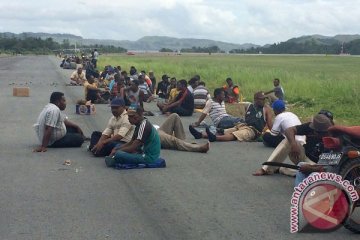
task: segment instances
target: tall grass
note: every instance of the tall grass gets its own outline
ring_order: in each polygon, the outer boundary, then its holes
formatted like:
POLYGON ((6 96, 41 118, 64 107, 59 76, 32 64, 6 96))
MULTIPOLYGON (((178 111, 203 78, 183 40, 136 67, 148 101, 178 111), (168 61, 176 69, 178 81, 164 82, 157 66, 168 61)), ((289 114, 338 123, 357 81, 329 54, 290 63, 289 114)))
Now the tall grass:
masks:
POLYGON ((139 70, 153 70, 158 80, 161 81, 161 75, 166 74, 181 79, 189 80, 194 74, 199 74, 211 91, 217 87, 224 86, 226 77, 231 77, 240 88, 246 101, 252 101, 254 92, 261 90, 266 91, 273 89, 272 78, 279 78, 284 89, 286 98, 292 111, 303 118, 308 118, 321 109, 327 109, 333 112, 338 123, 349 125, 360 125, 360 99, 359 95, 360 89, 360 58, 351 56, 326 56, 260 55, 173 55, 142 54, 133 56, 122 55, 100 56, 99 65, 100 69, 109 64, 115 66, 120 65, 123 69, 128 71, 130 66, 134 66, 139 70))

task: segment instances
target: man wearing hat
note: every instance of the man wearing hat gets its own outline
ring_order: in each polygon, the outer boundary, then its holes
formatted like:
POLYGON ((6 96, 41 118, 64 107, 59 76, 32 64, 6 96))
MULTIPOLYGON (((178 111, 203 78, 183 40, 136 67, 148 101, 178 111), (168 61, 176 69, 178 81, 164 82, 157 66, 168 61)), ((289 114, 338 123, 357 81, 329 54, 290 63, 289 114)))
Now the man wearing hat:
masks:
MULTIPOLYGON (((275 149, 266 162, 284 162, 290 151, 289 143, 285 137, 284 139, 285 130, 291 127, 296 126, 301 124, 299 118, 293 113, 285 111, 285 103, 281 100, 276 100, 272 105, 273 110, 276 116, 272 127, 270 132, 266 132, 263 136, 263 140, 265 145, 275 145, 276 143, 275 149)), ((252 174, 256 176, 266 175, 274 172, 277 169, 266 165, 261 168, 252 174)), ((280 168, 280 172, 285 174, 294 176, 295 172, 291 171, 291 169, 280 168)), ((305 142, 305 137, 297 135, 295 139, 299 144, 303 145, 305 142)))
POLYGON ((217 141, 232 141, 237 140, 241 142, 246 141, 254 141, 262 132, 266 127, 271 130, 272 126, 272 120, 271 111, 269 107, 265 105, 265 97, 263 92, 258 92, 254 94, 254 103, 249 105, 245 114, 245 123, 238 123, 234 128, 225 129, 223 135, 215 135, 210 132, 209 128, 206 128, 206 133, 199 132, 193 128, 194 131, 191 131, 191 133, 196 139, 201 138, 208 138, 210 142, 217 141))
POLYGON ((95 156, 106 156, 110 155, 111 151, 115 146, 119 146, 128 142, 131 140, 134 130, 128 119, 127 111, 125 109, 125 101, 121 98, 116 98, 111 101, 111 111, 113 115, 110 119, 106 128, 102 133, 97 131, 93 132, 91 136, 91 141, 89 149, 95 156))
POLYGON ((131 140, 127 143, 119 147, 114 148, 110 156, 105 157, 105 162, 108 167, 115 167, 116 164, 144 164, 153 163, 159 158, 161 145, 159 135, 157 131, 149 121, 143 117, 143 110, 140 106, 136 105, 131 105, 127 111, 129 122, 135 126, 134 134, 131 140))

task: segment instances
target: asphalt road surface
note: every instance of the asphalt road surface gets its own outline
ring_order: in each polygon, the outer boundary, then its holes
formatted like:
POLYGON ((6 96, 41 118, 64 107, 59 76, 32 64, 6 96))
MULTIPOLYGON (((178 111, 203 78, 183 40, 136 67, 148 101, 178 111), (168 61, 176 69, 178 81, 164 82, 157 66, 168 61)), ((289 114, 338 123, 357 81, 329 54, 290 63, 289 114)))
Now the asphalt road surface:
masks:
MULTIPOLYGON (((67 99, 67 107, 65 111, 71 120, 79 124, 88 136, 95 130, 102 131, 111 115, 108 105, 96 105, 97 114, 90 116, 75 115, 75 101, 83 97, 84 88, 65 86, 72 71, 59 68, 60 60, 52 56, 19 56, 0 59, 0 133, 0 239, 131 239, 317 239, 359 239, 355 235, 343 228, 333 233, 318 234, 290 233, 289 221, 290 201, 294 179, 280 175, 257 177, 251 175, 267 158, 271 151, 260 143, 242 143, 236 142, 212 143, 210 150, 207 154, 162 150, 161 155, 167 162, 167 168, 159 169, 114 170, 106 167, 103 159, 92 157, 86 149, 87 143, 83 144, 82 148, 66 149, 49 149, 44 153, 32 153, 33 149, 38 143, 32 126, 41 110, 48 102, 52 91, 63 91, 67 99), (30 97, 12 97, 13 86, 30 86, 30 97), (62 165, 65 160, 71 160, 71 166, 62 165)), ((164 116, 148 117, 153 124, 160 124, 165 120, 164 116)), ((198 117, 198 113, 191 117, 183 117, 185 128, 198 117)), ((188 141, 205 143, 205 140, 194 140, 187 131, 188 141)), ((156 110, 154 103, 146 105, 146 110, 156 110)))

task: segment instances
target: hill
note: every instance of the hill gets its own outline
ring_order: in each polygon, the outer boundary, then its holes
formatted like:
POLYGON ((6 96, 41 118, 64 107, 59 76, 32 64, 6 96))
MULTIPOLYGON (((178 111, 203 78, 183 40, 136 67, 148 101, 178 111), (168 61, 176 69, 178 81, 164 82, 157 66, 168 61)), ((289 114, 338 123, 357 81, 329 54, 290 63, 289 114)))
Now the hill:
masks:
POLYGON ((0 36, 5 37, 10 37, 21 38, 32 37, 44 39, 48 38, 52 38, 56 42, 61 43, 65 40, 69 40, 70 44, 77 44, 77 46, 86 45, 112 45, 116 47, 121 47, 129 50, 148 51, 157 51, 162 48, 166 48, 174 50, 179 50, 183 48, 200 47, 205 47, 218 46, 221 50, 228 51, 232 49, 247 49, 253 47, 258 47, 258 45, 248 43, 244 44, 237 44, 224 42, 205 39, 177 38, 162 36, 147 36, 140 39, 136 41, 122 40, 118 40, 86 39, 79 36, 74 35, 70 34, 60 34, 38 33, 33 33, 29 32, 17 34, 7 32, 5 33, 0 33, 0 36))

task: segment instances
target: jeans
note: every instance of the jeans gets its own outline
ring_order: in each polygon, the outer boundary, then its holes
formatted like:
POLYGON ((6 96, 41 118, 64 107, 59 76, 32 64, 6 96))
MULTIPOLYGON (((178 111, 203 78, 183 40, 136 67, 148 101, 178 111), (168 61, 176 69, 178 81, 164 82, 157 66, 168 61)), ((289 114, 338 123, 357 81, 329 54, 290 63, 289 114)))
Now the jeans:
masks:
POLYGON ((67 131, 66 135, 62 138, 54 142, 52 145, 51 145, 47 147, 54 148, 64 148, 77 147, 81 147, 81 146, 84 141, 84 136, 79 133, 78 133, 76 129, 72 127, 67 127, 67 131))
MULTIPOLYGON (((126 142, 120 141, 111 141, 106 144, 105 144, 101 150, 95 154, 95 153, 93 154, 97 157, 109 156, 111 152, 114 147, 118 147, 125 143, 126 142)), ((94 131, 91 136, 90 144, 89 148, 92 149, 98 142, 102 135, 102 132, 96 131, 94 131)))
POLYGON ((226 129, 234 127, 237 123, 245 123, 245 122, 242 118, 230 116, 224 116, 220 121, 217 126, 219 128, 226 129))
POLYGON ((129 153, 119 150, 118 150, 115 155, 114 157, 116 165, 117 164, 144 164, 148 163, 145 159, 143 155, 144 154, 133 153, 129 153))

